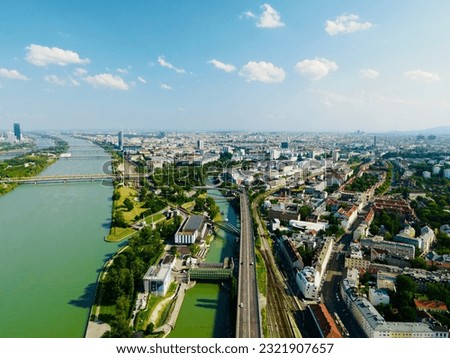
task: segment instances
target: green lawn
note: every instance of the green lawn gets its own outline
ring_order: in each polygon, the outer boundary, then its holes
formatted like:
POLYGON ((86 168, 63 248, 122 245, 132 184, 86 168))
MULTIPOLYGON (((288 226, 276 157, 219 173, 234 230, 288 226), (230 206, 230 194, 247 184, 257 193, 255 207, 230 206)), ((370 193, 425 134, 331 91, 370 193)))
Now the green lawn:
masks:
POLYGON ((147 210, 146 208, 142 208, 143 203, 135 201, 135 199, 138 195, 137 191, 133 188, 128 187, 124 186, 121 186, 117 189, 120 194, 120 198, 114 204, 116 209, 122 211, 124 215, 126 222, 130 224, 134 223, 135 216, 140 216, 143 212, 147 210), (124 201, 127 197, 134 203, 134 208, 130 211, 126 210, 126 209, 123 205, 124 201))

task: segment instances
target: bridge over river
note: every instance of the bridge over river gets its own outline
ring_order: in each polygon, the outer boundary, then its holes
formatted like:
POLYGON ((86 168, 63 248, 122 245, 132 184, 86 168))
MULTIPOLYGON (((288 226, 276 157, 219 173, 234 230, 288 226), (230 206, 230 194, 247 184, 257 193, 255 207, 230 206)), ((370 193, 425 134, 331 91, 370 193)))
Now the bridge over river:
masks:
POLYGON ((115 179, 120 180, 124 179, 131 180, 136 180, 142 178, 142 174, 128 174, 124 177, 119 175, 107 174, 73 174, 69 175, 40 176, 30 177, 4 178, 0 179, 0 183, 4 183, 8 184, 12 183, 23 184, 43 184, 58 183, 81 182, 94 182, 111 181, 115 179))

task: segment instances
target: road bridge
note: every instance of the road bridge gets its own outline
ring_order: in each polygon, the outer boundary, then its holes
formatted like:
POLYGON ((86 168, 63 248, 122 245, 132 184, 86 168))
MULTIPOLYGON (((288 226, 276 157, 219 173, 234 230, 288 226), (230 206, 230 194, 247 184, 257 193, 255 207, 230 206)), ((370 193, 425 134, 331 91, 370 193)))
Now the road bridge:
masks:
MULTIPOLYGON (((0 183, 13 184, 11 183, 22 184, 41 184, 77 182, 86 182, 111 181, 115 179, 122 180, 123 178, 122 176, 109 174, 73 174, 69 175, 42 176, 30 177, 4 178, 0 179, 0 183)), ((125 175, 125 179, 130 180, 135 179, 139 179, 143 176, 139 174, 132 174, 128 175, 125 175)))
POLYGON ((236 325, 236 338, 258 338, 262 337, 262 329, 259 305, 257 282, 255 263, 255 253, 253 227, 250 211, 248 196, 244 190, 240 195, 241 226, 240 241, 240 245, 238 275, 238 292, 237 296, 238 301, 236 325))

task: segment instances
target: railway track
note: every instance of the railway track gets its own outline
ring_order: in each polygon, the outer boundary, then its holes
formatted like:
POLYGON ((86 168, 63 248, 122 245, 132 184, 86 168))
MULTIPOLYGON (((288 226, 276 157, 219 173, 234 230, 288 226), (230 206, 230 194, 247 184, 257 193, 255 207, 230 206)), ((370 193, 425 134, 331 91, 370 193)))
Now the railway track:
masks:
POLYGON ((267 289, 266 298, 267 300, 266 311, 268 334, 270 338, 296 338, 297 336, 291 323, 296 321, 290 318, 297 309, 294 301, 293 303, 294 298, 287 296, 285 290, 286 288, 281 274, 277 266, 267 239, 260 219, 254 202, 252 208, 253 215, 257 224, 257 231, 261 241, 261 252, 267 271, 267 289))
POLYGON ((292 313, 292 307, 290 302, 286 298, 283 285, 280 282, 275 273, 272 264, 271 266, 269 255, 266 250, 261 250, 263 258, 266 264, 267 272, 267 324, 269 336, 272 338, 295 338, 296 336, 288 316, 292 313))

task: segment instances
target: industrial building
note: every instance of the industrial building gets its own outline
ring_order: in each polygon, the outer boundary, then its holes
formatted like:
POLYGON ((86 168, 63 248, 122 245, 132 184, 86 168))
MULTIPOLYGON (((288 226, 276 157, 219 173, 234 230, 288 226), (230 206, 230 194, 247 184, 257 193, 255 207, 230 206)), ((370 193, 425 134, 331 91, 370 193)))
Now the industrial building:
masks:
POLYGON ((189 245, 194 243, 198 240, 203 239, 207 229, 207 225, 205 216, 201 215, 194 215, 196 216, 191 216, 182 223, 180 227, 175 234, 175 244, 182 244, 189 245))

